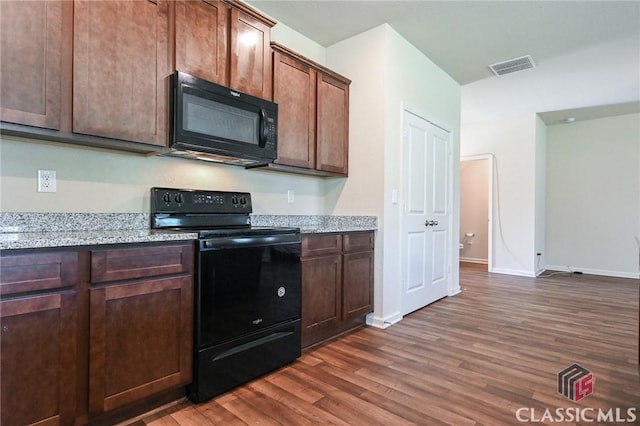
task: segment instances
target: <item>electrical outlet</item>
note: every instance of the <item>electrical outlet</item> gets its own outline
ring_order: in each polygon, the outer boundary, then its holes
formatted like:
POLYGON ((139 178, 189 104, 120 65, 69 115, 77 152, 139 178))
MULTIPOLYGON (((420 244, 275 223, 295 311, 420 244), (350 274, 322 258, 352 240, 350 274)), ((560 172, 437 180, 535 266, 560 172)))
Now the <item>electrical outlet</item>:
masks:
POLYGON ((56 170, 39 170, 37 175, 38 179, 38 192, 43 192, 56 193, 56 170))
POLYGON ((290 203, 294 203, 295 197, 294 190, 291 190, 291 189, 287 191, 287 202, 290 203))

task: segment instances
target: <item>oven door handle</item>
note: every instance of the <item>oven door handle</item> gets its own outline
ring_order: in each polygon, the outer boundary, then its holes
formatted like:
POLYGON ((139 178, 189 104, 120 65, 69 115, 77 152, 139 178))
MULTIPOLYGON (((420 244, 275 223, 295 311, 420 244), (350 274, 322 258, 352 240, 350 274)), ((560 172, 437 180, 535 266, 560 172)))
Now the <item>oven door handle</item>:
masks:
POLYGON ((280 235, 249 236, 225 237, 220 237, 200 240, 199 245, 200 251, 219 250, 233 248, 256 247, 261 246, 300 243, 301 239, 299 234, 284 234, 280 235))

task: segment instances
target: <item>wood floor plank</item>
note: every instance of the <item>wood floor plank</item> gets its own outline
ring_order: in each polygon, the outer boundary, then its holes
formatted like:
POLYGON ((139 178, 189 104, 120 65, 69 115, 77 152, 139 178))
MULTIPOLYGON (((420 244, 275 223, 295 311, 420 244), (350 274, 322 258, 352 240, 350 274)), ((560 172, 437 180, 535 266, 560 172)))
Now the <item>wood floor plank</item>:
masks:
POLYGON ((242 424, 289 425, 479 425, 496 426, 517 424, 516 413, 518 409, 534 410, 539 417, 544 411, 570 407, 600 410, 635 408, 640 419, 640 367, 638 363, 638 280, 569 274, 540 278, 530 278, 488 273, 485 265, 464 265, 460 274, 461 294, 441 300, 411 314, 387 329, 366 327, 307 352, 293 364, 202 404, 183 403, 135 421, 134 425, 238 425, 242 424), (594 393, 575 403, 557 392, 557 374, 575 362, 592 372, 594 379, 594 393))
POLYGON ((283 374, 276 374, 267 378, 267 381, 277 386, 291 394, 311 404, 313 404, 324 396, 322 393, 315 391, 306 385, 302 384, 290 379, 283 374))
POLYGON ((274 398, 259 391, 259 387, 255 387, 250 384, 247 386, 240 387, 236 392, 239 397, 261 413, 263 416, 267 416, 272 419, 278 424, 284 424, 309 425, 314 423, 298 412, 294 410, 289 410, 287 406, 283 404, 276 398, 274 398))
POLYGON ((261 412, 254 407, 249 400, 239 397, 235 399, 221 404, 222 407, 249 425, 256 425, 275 426, 279 424, 271 417, 261 412))
MULTIPOLYGON (((191 404, 202 416, 207 418, 213 425, 226 425, 239 426, 247 424, 220 403, 221 401, 228 400, 222 397, 216 400, 203 404, 191 404)), ((200 424, 207 424, 206 421, 200 424)), ((230 400, 234 400, 235 398, 229 399, 230 400)))
POLYGON ((313 424, 326 425, 337 425, 344 426, 349 424, 337 417, 332 413, 323 410, 305 400, 299 399, 295 393, 278 387, 269 380, 258 380, 253 382, 250 386, 270 398, 276 399, 288 409, 295 411, 307 419, 313 424))

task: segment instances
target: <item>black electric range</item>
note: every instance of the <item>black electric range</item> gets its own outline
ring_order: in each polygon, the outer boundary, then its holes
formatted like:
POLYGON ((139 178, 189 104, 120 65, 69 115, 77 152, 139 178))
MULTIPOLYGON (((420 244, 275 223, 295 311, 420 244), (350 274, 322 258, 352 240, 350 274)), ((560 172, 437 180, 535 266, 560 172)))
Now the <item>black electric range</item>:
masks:
POLYGON ((300 232, 299 228, 251 227, 252 202, 250 193, 244 192, 209 191, 163 188, 151 188, 151 228, 163 232, 194 232, 198 234, 196 253, 194 300, 194 381, 188 388, 188 397, 195 402, 203 402, 261 375, 295 361, 301 354, 300 325, 301 301, 300 232))

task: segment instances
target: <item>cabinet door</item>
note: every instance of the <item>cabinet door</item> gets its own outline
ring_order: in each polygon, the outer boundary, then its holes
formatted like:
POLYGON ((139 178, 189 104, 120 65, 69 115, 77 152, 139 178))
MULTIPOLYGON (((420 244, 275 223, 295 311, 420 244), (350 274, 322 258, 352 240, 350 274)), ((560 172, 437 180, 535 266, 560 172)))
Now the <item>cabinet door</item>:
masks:
POLYGON ((373 311, 373 251, 367 251, 366 252, 346 253, 343 256, 343 320, 347 320, 359 317, 373 311))
POLYGON ((316 129, 315 122, 316 100, 315 84, 317 72, 309 65, 279 52, 274 52, 274 100, 278 105, 278 157, 275 162, 281 164, 313 169, 315 165, 315 135, 316 129))
POLYGON ((316 169, 341 174, 346 176, 348 172, 348 111, 349 85, 325 74, 319 72, 317 80, 317 148, 316 169))
POLYGON ((251 95, 268 100, 272 100, 272 58, 270 46, 270 26, 234 6, 230 11, 231 15, 230 28, 230 87, 251 95))
POLYGON ((79 0, 74 3, 73 132, 163 146, 166 144, 168 117, 168 76, 171 72, 169 3, 165 0, 149 1, 95 1, 79 0))
POLYGON ((28 297, 0 302, 0 366, 1 376, 0 399, 1 406, 0 423, 4 425, 64 425, 73 424, 76 406, 76 350, 77 346, 76 323, 76 303, 75 292, 68 292, 28 297))
POLYGON ((1 44, 0 71, 0 85, 1 119, 4 121, 59 130, 61 125, 62 75, 62 63, 64 55, 71 55, 70 49, 71 45, 72 9, 61 1, 0 1, 0 40, 1 44))
POLYGON ((302 266, 302 346, 305 347, 318 342, 332 335, 341 320, 342 269, 342 257, 339 255, 302 259, 302 266))
POLYGON ((218 0, 201 0, 197 1, 179 0, 175 2, 175 8, 176 70, 222 85, 227 85, 227 27, 228 9, 226 5, 218 0))
POLYGON ((97 414, 115 409, 165 390, 176 388, 191 381, 192 373, 192 347, 193 283, 191 275, 124 282, 120 284, 90 289, 90 347, 89 414, 97 414))

